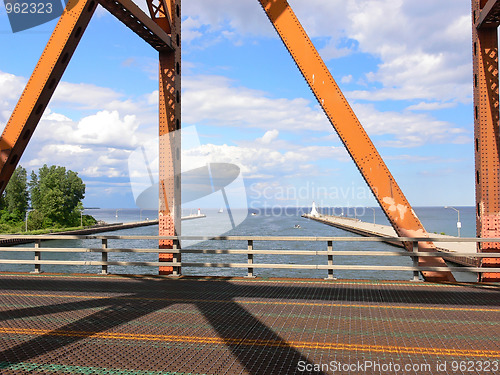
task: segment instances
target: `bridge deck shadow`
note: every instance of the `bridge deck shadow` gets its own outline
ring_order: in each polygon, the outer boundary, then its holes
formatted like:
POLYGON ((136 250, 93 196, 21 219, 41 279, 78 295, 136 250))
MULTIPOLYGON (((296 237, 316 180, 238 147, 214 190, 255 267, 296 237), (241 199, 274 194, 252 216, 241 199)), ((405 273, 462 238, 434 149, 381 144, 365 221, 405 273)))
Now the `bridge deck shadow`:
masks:
POLYGON ((138 374, 190 373, 195 374, 332 374, 331 361, 347 361, 385 358, 397 361, 440 361, 450 355, 482 358, 500 356, 500 346, 496 338, 500 332, 500 296, 498 287, 475 284, 453 285, 370 282, 329 282, 197 279, 136 278, 0 275, 0 366, 1 374, 52 371, 105 373, 111 371, 134 371, 138 374), (474 340, 474 351, 464 344, 474 340))

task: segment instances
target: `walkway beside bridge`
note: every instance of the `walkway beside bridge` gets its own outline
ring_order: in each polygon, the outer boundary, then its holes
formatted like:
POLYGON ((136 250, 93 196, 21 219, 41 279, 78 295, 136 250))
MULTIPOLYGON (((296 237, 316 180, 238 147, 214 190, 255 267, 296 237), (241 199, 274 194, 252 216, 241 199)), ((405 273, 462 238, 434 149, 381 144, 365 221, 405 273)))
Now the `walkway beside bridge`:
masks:
MULTIPOLYGON (((399 247, 403 247, 403 243, 399 241, 394 241, 394 237, 399 237, 392 226, 366 222, 353 218, 327 215, 313 216, 305 213, 302 217, 317 221, 334 227, 364 236, 372 236, 384 238, 386 243, 399 247)), ((475 242, 458 242, 454 241, 457 237, 442 234, 430 233, 429 235, 434 238, 442 239, 442 241, 434 243, 438 250, 444 253, 475 253, 477 246, 475 242), (450 242, 443 241, 449 238, 450 242)), ((474 257, 452 257, 442 256, 446 259, 462 265, 474 266, 478 266, 479 262, 474 257)))
POLYGON ((486 373, 483 368, 498 369, 500 358, 500 286, 480 284, 442 284, 387 281, 367 281, 296 279, 278 280, 223 278, 170 278, 157 276, 35 275, 1 273, 0 278, 0 373, 5 374, 39 373, 138 375, 193 374, 333 374, 337 365, 354 371, 339 371, 335 373, 391 374, 390 366, 408 374, 486 373), (458 366, 472 366, 473 371, 453 370, 458 366))

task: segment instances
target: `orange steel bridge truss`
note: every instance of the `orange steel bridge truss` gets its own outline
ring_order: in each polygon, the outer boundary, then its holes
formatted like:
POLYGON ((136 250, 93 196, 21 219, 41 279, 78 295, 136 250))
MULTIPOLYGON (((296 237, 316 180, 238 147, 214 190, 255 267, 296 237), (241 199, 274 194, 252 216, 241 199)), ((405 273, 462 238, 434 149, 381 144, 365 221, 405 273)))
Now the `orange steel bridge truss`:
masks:
MULTIPOLYGON (((477 237, 496 238, 500 237, 500 183, 499 106, 498 48, 497 28, 500 24, 500 0, 472 0, 473 39, 474 100, 475 145, 476 215, 477 237)), ((478 252, 496 252, 500 247, 500 243, 484 243, 478 246, 478 252)), ((500 264, 500 260, 495 258, 483 258, 482 267, 496 267, 500 264)), ((500 273, 483 273, 481 281, 500 281, 500 273)))
MULTIPOLYGON (((79 42, 96 8, 99 3, 159 52, 159 115, 160 161, 159 234, 164 236, 177 235, 180 228, 180 140, 181 114, 181 0, 146 0, 150 15, 146 14, 130 0, 70 0, 53 33, 0 139, 0 193, 4 190, 79 42)), ((398 235, 403 237, 428 238, 427 233, 370 139, 286 0, 259 0, 265 11, 361 173, 398 235)), ((498 99, 498 70, 496 30, 498 11, 497 1, 473 0, 473 11, 475 16, 474 39, 475 111, 478 214, 478 235, 485 237, 500 237, 499 202, 498 99)), ((421 272, 427 281, 454 281, 453 275, 448 271, 421 272)), ((435 257, 419 258, 419 266, 447 266, 437 253, 435 257)), ((419 251, 433 252, 437 250, 431 241, 421 241, 419 251)), ((173 241, 161 240, 160 249, 170 250, 174 245, 173 241)), ((173 255, 167 252, 159 254, 161 260, 173 260, 173 255)), ((497 250, 499 243, 488 247, 484 245, 479 251, 497 250)), ((172 267, 161 267, 159 273, 166 274, 173 272, 172 267)), ((485 258, 483 266, 496 266, 493 259, 485 258)), ((498 274, 486 274, 484 279, 493 280, 498 274)), ((409 243, 406 250, 413 251, 409 243)))

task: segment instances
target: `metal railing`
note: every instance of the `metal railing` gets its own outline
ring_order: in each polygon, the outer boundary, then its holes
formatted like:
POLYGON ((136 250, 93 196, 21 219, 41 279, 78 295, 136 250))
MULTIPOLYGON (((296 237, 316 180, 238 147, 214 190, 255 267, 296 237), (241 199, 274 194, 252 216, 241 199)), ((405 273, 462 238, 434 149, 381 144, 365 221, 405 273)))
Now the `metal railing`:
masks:
POLYGON ((108 266, 146 266, 155 267, 166 266, 173 267, 173 276, 180 276, 181 267, 247 268, 247 277, 254 277, 254 270, 258 268, 281 269, 307 269, 328 271, 326 279, 334 279, 334 270, 385 271, 412 271, 414 281, 419 280, 419 271, 452 271, 481 273, 486 272, 500 272, 500 268, 488 268, 469 266, 454 267, 418 266, 418 258, 425 257, 447 256, 447 258, 466 257, 476 260, 483 258, 500 258, 500 253, 452 252, 426 252, 418 251, 419 242, 500 242, 500 238, 418 238, 394 237, 390 240, 401 242, 409 242, 413 244, 413 252, 403 251, 335 250, 334 243, 345 242, 385 242, 388 238, 374 237, 307 237, 241 236, 214 237, 192 236, 102 236, 80 235, 41 235, 25 236, 12 235, 0 237, 1 239, 30 240, 34 242, 34 247, 0 247, 0 252, 34 252, 34 260, 18 259, 0 259, 0 264, 34 265, 34 273, 40 273, 42 265, 81 266, 100 266, 102 274, 108 274, 108 266), (412 257, 413 266, 363 265, 338 264, 334 262, 336 256, 373 256, 396 257, 412 257), (291 242, 324 242, 326 250, 258 250, 254 248, 254 242, 270 242, 268 241, 291 242), (178 240, 214 241, 246 241, 246 249, 180 249, 178 240), (312 255, 324 259, 325 264, 255 263, 255 255, 285 255, 289 256, 312 255), (182 254, 243 254, 247 256, 247 263, 203 262, 182 262, 182 254), (173 253, 173 261, 138 262, 134 261, 109 261, 108 253, 161 253, 173 253), (108 247, 109 240, 173 240, 173 249, 143 248, 118 248, 108 247), (42 240, 83 240, 101 240, 101 247, 77 248, 42 247, 42 240), (101 253, 101 260, 44 260, 41 253, 101 253))

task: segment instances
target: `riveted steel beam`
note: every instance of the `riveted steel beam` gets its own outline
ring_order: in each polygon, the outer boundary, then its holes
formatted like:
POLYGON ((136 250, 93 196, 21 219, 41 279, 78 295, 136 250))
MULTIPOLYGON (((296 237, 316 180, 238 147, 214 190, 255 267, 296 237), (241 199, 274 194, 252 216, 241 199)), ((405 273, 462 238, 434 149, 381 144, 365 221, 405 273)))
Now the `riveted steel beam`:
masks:
MULTIPOLYGON (((259 0, 264 9, 317 99, 376 198, 381 207, 399 236, 408 237, 428 237, 427 233, 361 124, 320 56, 286 0, 259 0)), ((449 272, 422 272, 425 279, 435 281, 441 280, 454 281, 453 275, 449 272)), ((436 266, 447 267, 444 261, 440 256, 419 259, 419 266, 436 266)), ((437 250, 432 242, 419 242, 419 251, 434 252, 437 250)), ((413 251, 410 244, 406 244, 407 251, 413 251)))
POLYGON ((172 29, 171 8, 171 3, 166 0, 152 0, 147 2, 148 8, 152 19, 165 31, 170 34, 172 29))
POLYGON ((97 0, 70 0, 65 10, 59 20, 8 122, 0 138, 0 194, 4 190, 23 153, 67 66, 98 4, 97 0))
MULTIPOLYGON (((180 235, 181 215, 181 196, 180 192, 181 184, 181 136, 180 132, 181 122, 181 0, 148 0, 148 6, 152 18, 164 31, 169 33, 174 43, 174 50, 160 51, 159 56, 159 177, 160 184, 159 195, 159 236, 171 236, 180 235)), ((168 249, 179 248, 181 244, 175 243, 171 240, 160 240, 159 249, 168 249)), ((170 261, 177 257, 175 261, 180 261, 180 254, 174 254, 166 252, 159 255, 160 261, 170 261)), ((160 267, 160 274, 180 274, 180 268, 166 267, 160 267)))
POLYGON ((118 19, 154 48, 159 51, 169 50, 173 50, 171 38, 169 35, 168 28, 164 29, 159 24, 154 21, 145 13, 131 0, 99 0, 99 3, 118 19))
MULTIPOLYGON (((148 0, 148 7, 152 13, 150 18, 130 0, 70 0, 52 35, 0 139, 0 193, 4 190, 71 58, 99 2, 114 15, 159 52, 160 78, 159 96, 160 96, 159 116, 160 150, 160 179, 161 187, 159 217, 160 234, 169 235, 180 235, 180 132, 174 132, 180 129, 180 66, 181 62, 180 45, 181 20, 180 15, 180 0, 148 0), (175 45, 171 39, 175 36, 175 45)), ((160 241, 160 248, 174 248, 178 245, 170 241, 160 241)), ((161 254, 160 260, 171 259, 173 254, 161 254)), ((162 272, 172 272, 172 267, 165 267, 162 272)))
POLYGON ((484 0, 480 3, 481 9, 475 9, 476 11, 472 16, 478 21, 474 24, 476 28, 497 28, 500 24, 500 0, 488 0, 487 2, 484 0))
MULTIPOLYGON (((500 236, 500 163, 499 124, 499 95, 498 46, 497 25, 493 16, 499 10, 498 1, 472 0, 473 29, 473 59, 474 81, 475 166, 476 200, 476 226, 477 236, 483 238, 495 238, 500 236)), ((500 243, 489 242, 478 244, 478 252, 496 252, 500 247, 500 243)), ((500 273, 483 273, 480 277, 480 281, 500 281, 500 273)), ((497 258, 482 258, 482 267, 498 267, 500 262, 497 258)))

